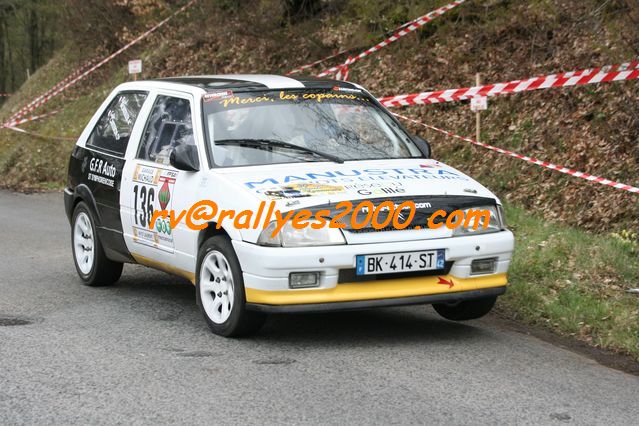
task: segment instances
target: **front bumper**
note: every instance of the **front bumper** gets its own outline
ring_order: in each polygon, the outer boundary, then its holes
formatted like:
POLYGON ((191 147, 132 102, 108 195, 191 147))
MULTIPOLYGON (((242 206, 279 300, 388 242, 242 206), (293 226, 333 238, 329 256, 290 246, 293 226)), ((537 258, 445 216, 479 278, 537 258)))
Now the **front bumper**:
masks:
POLYGON ((417 296, 393 298, 370 300, 363 300, 323 303, 306 303, 283 305, 278 305, 255 303, 247 303, 246 307, 249 310, 267 313, 292 313, 325 312, 342 311, 386 307, 442 303, 456 303, 469 300, 487 297, 493 297, 501 295, 506 292, 506 286, 496 287, 458 292, 417 296))
MULTIPOLYGON (((398 299, 448 294, 455 295, 451 300, 456 300, 462 293, 507 286, 506 273, 508 269, 515 240, 510 230, 483 235, 396 242, 345 245, 325 247, 284 248, 264 247, 233 239, 233 246, 242 267, 247 304, 260 305, 256 309, 265 310, 264 306, 288 306, 290 310, 300 310, 295 305, 308 305, 365 302, 366 306, 379 306, 381 300, 396 299, 393 304, 406 304, 398 299), (355 268, 356 255, 426 250, 445 249, 446 261, 452 263, 450 270, 441 271, 441 275, 380 279, 371 281, 339 282, 340 271, 355 268), (289 289, 289 276, 290 272, 320 272, 320 286, 312 289, 289 289), (473 276, 469 273, 472 260, 489 257, 498 258, 494 274, 473 276), (441 284, 441 279, 454 282, 453 286, 441 284)), ((409 303, 435 303, 426 301, 405 301, 409 303)), ((356 305, 345 309, 356 309, 360 304, 356 305)))

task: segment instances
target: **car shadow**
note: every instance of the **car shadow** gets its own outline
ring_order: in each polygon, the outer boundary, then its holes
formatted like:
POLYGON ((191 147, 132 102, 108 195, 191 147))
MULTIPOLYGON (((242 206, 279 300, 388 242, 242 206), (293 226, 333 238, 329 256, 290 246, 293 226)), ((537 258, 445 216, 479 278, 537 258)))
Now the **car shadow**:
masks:
POLYGON ((323 341, 348 344, 375 344, 381 342, 390 343, 427 341, 431 342, 466 339, 474 339, 483 334, 482 329, 467 323, 457 323, 438 318, 430 306, 420 305, 418 306, 385 308, 316 314, 283 314, 270 316, 265 326, 253 339, 260 341, 272 341, 293 340, 298 343, 315 343, 323 341))
POLYGON ((154 297, 161 301, 165 300, 191 304, 195 303, 195 288, 191 282, 184 278, 159 271, 140 265, 125 265, 125 269, 120 279, 112 288, 116 293, 126 295, 146 295, 150 297, 154 297))
MULTIPOLYGON (((477 322, 463 323, 451 322, 437 316, 432 307, 425 305, 414 306, 379 308, 363 310, 321 313, 275 314, 269 316, 263 328, 258 333, 242 339, 262 344, 289 342, 303 345, 330 341, 331 345, 340 344, 367 344, 426 341, 432 342, 482 338, 489 332, 477 322)), ((144 305, 152 310, 163 309, 180 310, 183 314, 171 319, 179 322, 181 327, 198 332, 208 329, 195 303, 195 288, 188 280, 145 268, 136 267, 134 271, 129 270, 111 290, 124 298, 133 296, 148 301, 144 305)))

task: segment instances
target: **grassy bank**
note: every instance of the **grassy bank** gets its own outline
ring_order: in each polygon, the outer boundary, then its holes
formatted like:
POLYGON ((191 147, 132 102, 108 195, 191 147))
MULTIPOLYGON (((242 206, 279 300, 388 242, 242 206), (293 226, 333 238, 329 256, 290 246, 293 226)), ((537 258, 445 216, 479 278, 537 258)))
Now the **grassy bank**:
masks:
POLYGON ((509 317, 531 324, 543 325, 561 334, 570 335, 593 345, 626 353, 639 361, 639 296, 626 293, 626 289, 639 287, 639 244, 636 236, 623 234, 597 235, 572 227, 548 222, 518 207, 507 205, 506 212, 510 227, 516 235, 516 247, 510 274, 511 289, 501 300, 500 307, 509 317))

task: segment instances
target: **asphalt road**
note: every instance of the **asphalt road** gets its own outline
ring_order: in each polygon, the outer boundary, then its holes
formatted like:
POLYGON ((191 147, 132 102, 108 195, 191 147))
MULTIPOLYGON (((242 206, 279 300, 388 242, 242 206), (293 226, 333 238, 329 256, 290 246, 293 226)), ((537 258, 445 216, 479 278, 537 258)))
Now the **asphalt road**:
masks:
POLYGON ((211 335, 195 304, 194 288, 186 281, 139 266, 126 266, 121 282, 110 288, 90 288, 80 284, 72 263, 69 226, 63 210, 62 194, 25 195, 0 192, 1 241, 0 247, 0 424, 187 423, 191 424, 268 423, 376 424, 380 423, 493 424, 636 424, 639 414, 639 377, 605 367, 587 358, 500 325, 496 319, 461 324, 441 320, 430 307, 410 307, 335 314, 272 317, 257 336, 236 341, 211 335))

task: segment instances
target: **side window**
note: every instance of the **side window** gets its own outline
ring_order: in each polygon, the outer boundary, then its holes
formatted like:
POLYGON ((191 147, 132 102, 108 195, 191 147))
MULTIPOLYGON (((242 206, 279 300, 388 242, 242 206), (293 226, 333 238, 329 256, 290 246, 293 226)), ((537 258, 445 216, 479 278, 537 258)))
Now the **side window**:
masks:
POLYGON ((139 148, 137 158, 168 165, 171 151, 176 147, 183 144, 195 145, 191 115, 190 102, 185 99, 160 95, 156 100, 148 120, 143 138, 139 148))
POLYGON ((101 117, 87 140, 87 146, 93 147, 120 156, 124 156, 129 141, 130 135, 138 115, 147 96, 147 92, 126 92, 116 96, 101 117))

